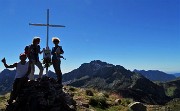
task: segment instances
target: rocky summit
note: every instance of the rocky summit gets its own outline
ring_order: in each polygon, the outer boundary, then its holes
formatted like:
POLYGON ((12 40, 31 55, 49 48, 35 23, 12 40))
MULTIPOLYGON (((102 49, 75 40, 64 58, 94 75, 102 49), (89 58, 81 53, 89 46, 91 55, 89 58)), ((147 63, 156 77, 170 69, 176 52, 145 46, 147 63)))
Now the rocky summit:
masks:
POLYGON ((55 79, 44 76, 41 80, 37 81, 30 81, 26 83, 23 89, 22 89, 15 102, 7 106, 6 110, 4 111, 76 111, 76 103, 70 95, 63 90, 62 91, 62 86, 57 83, 55 79))

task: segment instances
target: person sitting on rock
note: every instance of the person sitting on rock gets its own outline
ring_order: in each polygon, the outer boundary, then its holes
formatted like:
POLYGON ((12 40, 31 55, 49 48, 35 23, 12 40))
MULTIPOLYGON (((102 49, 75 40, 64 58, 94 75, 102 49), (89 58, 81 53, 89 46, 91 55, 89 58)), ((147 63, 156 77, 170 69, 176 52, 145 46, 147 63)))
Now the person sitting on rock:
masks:
POLYGON ((63 47, 58 45, 60 41, 60 39, 56 37, 53 37, 52 39, 52 43, 53 42, 55 46, 53 47, 51 52, 52 56, 52 62, 55 72, 57 76, 57 82, 62 85, 62 74, 60 66, 61 62, 61 59, 59 58, 63 57, 60 55, 64 53, 64 52, 62 48, 63 47))
POLYGON ((22 53, 22 55, 21 53, 19 57, 20 61, 20 62, 12 64, 13 65, 7 65, 5 57, 3 60, 2 58, 2 61, 3 63, 6 68, 16 68, 16 72, 15 79, 13 84, 13 88, 10 95, 10 99, 8 100, 8 104, 11 104, 13 101, 14 99, 15 101, 20 91, 23 87, 24 85, 28 80, 28 76, 30 73, 31 69, 30 62, 28 62, 26 61, 27 57, 25 53, 22 53))
POLYGON ((30 62, 31 60, 31 72, 29 78, 30 80, 34 80, 35 64, 39 69, 39 78, 38 76, 39 79, 42 78, 43 72, 43 68, 42 64, 39 60, 39 54, 40 54, 44 51, 40 51, 40 44, 39 46, 40 41, 40 37, 34 37, 33 39, 33 43, 32 44, 28 46, 28 49, 26 46, 25 51, 29 59, 30 62), (26 51, 27 50, 29 51, 26 51))

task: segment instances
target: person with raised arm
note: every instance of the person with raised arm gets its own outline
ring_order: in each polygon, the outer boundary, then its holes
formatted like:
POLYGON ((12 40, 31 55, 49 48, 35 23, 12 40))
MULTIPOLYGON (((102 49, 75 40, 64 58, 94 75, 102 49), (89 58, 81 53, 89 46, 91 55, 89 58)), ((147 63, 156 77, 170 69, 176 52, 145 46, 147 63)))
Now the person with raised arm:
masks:
POLYGON ((28 82, 28 75, 30 74, 31 70, 31 65, 29 64, 32 64, 28 61, 26 61, 27 57, 25 53, 21 53, 19 57, 20 61, 11 65, 9 65, 6 63, 6 59, 4 57, 2 60, 3 63, 6 68, 16 68, 16 72, 14 81, 12 90, 10 95, 10 99, 8 100, 8 104, 11 104, 13 101, 14 99, 15 101, 19 93, 23 87, 26 82, 28 82))

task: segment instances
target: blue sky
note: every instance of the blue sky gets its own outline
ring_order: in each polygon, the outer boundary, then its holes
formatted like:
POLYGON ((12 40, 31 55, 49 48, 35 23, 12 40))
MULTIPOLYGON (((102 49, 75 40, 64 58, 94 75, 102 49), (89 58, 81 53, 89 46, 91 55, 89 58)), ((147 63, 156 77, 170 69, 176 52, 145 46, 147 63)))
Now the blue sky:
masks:
MULTIPOLYGON (((30 23, 46 23, 46 10, 50 8, 50 24, 58 24, 65 25, 65 28, 50 28, 50 37, 56 36, 61 39, 61 44, 65 52, 64 56, 68 59, 66 60, 62 60, 62 72, 68 72, 79 67, 82 63, 86 63, 95 60, 100 60, 117 65, 117 64, 121 65, 130 70, 136 69, 153 70, 159 70, 170 73, 180 72, 180 0, 0 0, 0 39, 1 37, 0 46, 0 58, 6 57, 9 64, 19 61, 18 57, 21 52, 23 52, 26 45, 31 44, 32 38, 35 36, 41 36, 41 48, 45 47, 46 39, 46 27, 35 27, 27 25, 30 23)), ((4 69, 3 65, 0 63, 0 70, 4 69)), ((49 39, 50 47, 54 46, 49 39)), ((50 70, 53 70, 52 66, 50 70)))

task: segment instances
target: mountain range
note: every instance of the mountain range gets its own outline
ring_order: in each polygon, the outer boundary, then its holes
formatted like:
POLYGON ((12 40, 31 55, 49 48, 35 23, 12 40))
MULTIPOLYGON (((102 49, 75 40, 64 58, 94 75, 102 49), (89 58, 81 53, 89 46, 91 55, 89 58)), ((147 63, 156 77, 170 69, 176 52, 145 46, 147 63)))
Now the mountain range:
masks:
POLYGON ((159 81, 163 82, 172 80, 176 79, 176 76, 171 74, 168 74, 164 72, 157 70, 147 70, 149 71, 141 70, 136 70, 135 68, 134 72, 142 74, 142 75, 152 81, 159 81))
MULTIPOLYGON (((141 73, 141 74, 137 71, 133 71, 133 72, 124 68, 123 66, 110 64, 99 60, 94 60, 89 63, 85 63, 83 64, 78 68, 68 73, 63 74, 63 82, 69 85, 77 87, 89 88, 93 88, 99 90, 104 90, 109 92, 116 93, 123 97, 128 98, 132 98, 136 101, 138 101, 150 104, 164 104, 172 98, 175 97, 179 97, 179 95, 174 95, 179 92, 180 94, 179 86, 176 90, 175 89, 176 93, 172 92, 174 94, 169 94, 168 91, 172 88, 168 86, 170 86, 179 82, 173 82, 156 84, 146 77, 141 73)), ((15 70, 11 71, 6 69, 0 73, 0 90, 1 94, 2 94, 11 90, 14 77, 15 73, 15 70)), ((56 78, 56 76, 53 71, 49 71, 49 73, 48 73, 50 77, 56 78)))
POLYGON ((172 75, 176 76, 174 77, 180 77, 180 73, 176 73, 172 75))

